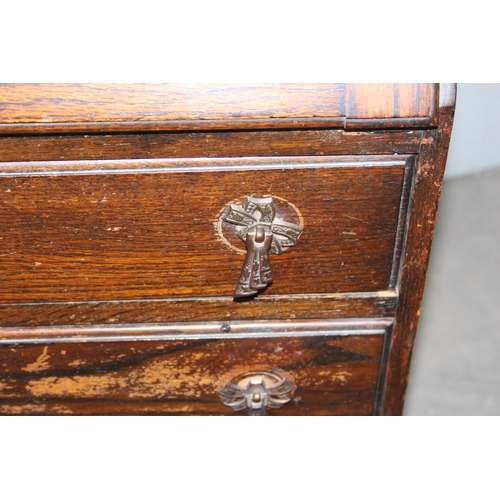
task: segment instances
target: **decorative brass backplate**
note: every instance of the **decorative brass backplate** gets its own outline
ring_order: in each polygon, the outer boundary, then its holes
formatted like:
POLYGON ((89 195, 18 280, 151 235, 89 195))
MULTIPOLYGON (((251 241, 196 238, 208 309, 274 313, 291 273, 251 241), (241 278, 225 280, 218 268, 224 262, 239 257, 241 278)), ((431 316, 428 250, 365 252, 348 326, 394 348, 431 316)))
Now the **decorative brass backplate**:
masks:
POLYGON ((244 200, 243 207, 232 203, 222 216, 222 220, 228 223, 243 226, 237 234, 246 244, 247 253, 243 267, 234 295, 237 298, 253 296, 272 282, 272 272, 270 263, 269 254, 281 254, 285 248, 295 246, 304 228, 299 225, 281 220, 276 217, 276 207, 272 197, 262 198, 249 197, 244 200))
POLYGON ((240 411, 246 408, 249 410, 249 415, 259 416, 266 415, 266 407, 274 409, 279 408, 292 399, 292 392, 296 388, 288 377, 276 373, 263 371, 255 371, 246 373, 235 378, 224 386, 225 387, 218 392, 222 398, 222 403, 230 407, 235 411, 240 411))

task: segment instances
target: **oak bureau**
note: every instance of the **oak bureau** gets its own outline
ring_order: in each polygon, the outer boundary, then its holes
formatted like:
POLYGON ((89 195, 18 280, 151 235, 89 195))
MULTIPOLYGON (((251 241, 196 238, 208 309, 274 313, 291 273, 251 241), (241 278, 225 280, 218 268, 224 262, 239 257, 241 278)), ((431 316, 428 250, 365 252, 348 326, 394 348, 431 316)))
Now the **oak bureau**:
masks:
POLYGON ((455 85, 443 84, 1 84, 0 95, 0 414, 38 415, 401 415, 454 113, 455 85))

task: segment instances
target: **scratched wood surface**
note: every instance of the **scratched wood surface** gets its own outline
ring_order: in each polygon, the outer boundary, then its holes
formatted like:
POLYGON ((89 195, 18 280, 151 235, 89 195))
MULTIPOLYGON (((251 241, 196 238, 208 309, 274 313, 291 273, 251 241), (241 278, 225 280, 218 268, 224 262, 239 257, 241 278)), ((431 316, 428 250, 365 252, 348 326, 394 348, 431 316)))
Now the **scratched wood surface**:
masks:
POLYGON ((116 300, 150 298, 232 296, 244 261, 245 247, 236 235, 238 227, 226 223, 222 237, 215 226, 222 211, 236 201, 243 201, 246 196, 274 196, 279 202, 277 216, 295 224, 302 222, 290 203, 301 213, 305 228, 297 246, 271 258, 274 276, 273 284, 264 293, 269 295, 381 291, 389 287, 399 220, 403 179, 407 157, 330 157, 327 162, 314 158, 207 161, 89 164, 2 164, 1 169, 7 177, 0 177, 0 220, 3 227, 0 301, 4 303, 47 301, 116 300), (223 236, 234 248, 224 244, 223 236))
POLYGON ((403 131, 399 130, 347 132, 342 130, 299 130, 275 131, 248 131, 184 132, 130 134, 106 134, 84 135, 79 134, 30 136, 0 136, 0 158, 2 162, 35 161, 136 159, 271 156, 343 155, 358 152, 365 154, 418 154, 422 138, 423 131, 403 131))
POLYGON ((0 279, 0 327, 0 338, 7 342, 0 349, 0 413, 10 414, 233 414, 221 405, 215 392, 239 370, 288 367, 298 385, 294 400, 275 414, 401 414, 403 405, 455 106, 455 86, 446 84, 331 84, 323 85, 186 87, 89 85, 45 86, 0 86, 0 279), (300 207, 306 228, 298 246, 272 259, 276 283, 253 301, 237 304, 230 298, 244 258, 217 241, 213 220, 225 203, 250 194, 264 195, 275 193, 300 207), (221 322, 310 319, 326 323, 334 318, 393 318, 391 342, 382 349, 383 335, 243 339, 137 340, 50 343, 35 327, 52 325, 54 335, 66 325, 106 329, 122 323, 221 322), (319 168, 315 162, 342 162, 346 155, 357 155, 360 161, 351 167, 319 168), (6 340, 10 334, 42 343, 23 345, 6 340), (243 167, 244 157, 257 157, 258 168, 243 167), (225 170, 206 168, 211 161, 224 165, 225 170), (278 166, 284 161, 298 164, 282 171, 278 166), (412 193, 401 203, 401 194, 411 187, 412 193), (377 155, 378 164, 365 155, 377 155))
POLYGON ((426 84, 327 84, 0 84, 0 133, 52 133, 69 129, 74 130, 101 131, 106 130, 121 131, 137 129, 148 130, 221 128, 318 127, 343 127, 346 119, 392 118, 411 118, 431 118, 430 96, 432 85, 426 84))
POLYGON ((283 296, 261 295, 248 302, 235 302, 232 297, 214 298, 167 299, 116 301, 49 302, 0 305, 0 326, 4 327, 50 325, 86 324, 153 323, 173 321, 227 321, 235 319, 248 320, 270 319, 357 318, 388 318, 394 315, 397 302, 397 292, 391 293, 311 295, 283 296))
POLYGON ((415 174, 413 200, 413 205, 409 215, 409 223, 406 238, 406 254, 400 278, 400 298, 395 316, 395 325, 389 360, 385 397, 384 413, 388 415, 398 415, 402 414, 409 374, 412 354, 416 335, 433 237, 453 123, 456 95, 456 84, 443 85, 440 97, 439 119, 440 125, 438 129, 427 131, 424 141, 428 146, 422 149, 415 174))
POLYGON ((293 400, 277 410, 269 410, 270 415, 369 415, 373 413, 382 346, 384 335, 327 336, 257 339, 217 339, 67 343, 18 346, 14 345, 0 345, 0 414, 84 414, 88 415, 111 414, 222 415, 245 415, 245 411, 235 413, 220 402, 218 391, 235 376, 251 371, 280 369, 285 371, 296 385, 293 400))

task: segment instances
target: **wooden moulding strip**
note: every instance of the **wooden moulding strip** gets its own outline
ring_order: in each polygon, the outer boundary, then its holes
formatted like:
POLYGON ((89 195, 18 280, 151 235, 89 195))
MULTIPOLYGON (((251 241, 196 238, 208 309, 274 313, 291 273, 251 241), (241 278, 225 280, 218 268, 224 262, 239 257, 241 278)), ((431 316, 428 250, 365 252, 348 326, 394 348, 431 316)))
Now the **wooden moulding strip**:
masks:
POLYGON ((208 321, 231 321, 233 317, 244 321, 301 319, 306 320, 337 319, 363 317, 379 318, 394 316, 397 300, 397 291, 387 290, 382 292, 361 293, 320 294, 281 296, 262 296, 257 299, 244 304, 236 304, 232 297, 218 298, 188 298, 109 301, 52 302, 13 304, 0 304, 0 326, 7 327, 63 326, 69 324, 87 326, 95 324, 127 324, 208 321))
POLYGON ((291 119, 278 118, 274 119, 257 119, 222 121, 209 120, 205 121, 179 121, 123 122, 110 122, 106 123, 98 122, 78 123, 80 122, 54 123, 0 124, 0 134, 23 134, 108 133, 145 132, 178 131, 228 130, 285 129, 324 128, 331 129, 342 129, 345 125, 345 118, 313 118, 291 119))
POLYGON ((423 130, 400 130, 349 132, 343 130, 323 129, 321 130, 259 131, 179 132, 128 134, 60 135, 32 136, 8 136, 0 137, 0 159, 4 162, 119 160, 124 159, 184 158, 263 157, 292 156, 312 156, 343 155, 358 151, 364 154, 416 154, 419 150, 423 130))
POLYGON ((334 168, 351 167, 368 168, 374 166, 386 167, 391 166, 404 166, 412 159, 412 155, 346 155, 341 157, 335 156, 260 157, 230 158, 159 159, 129 160, 65 161, 11 162, 0 163, 0 176, 5 177, 55 175, 69 175, 73 173, 78 175, 121 174, 164 172, 223 171, 258 170, 313 168, 334 168))
POLYGON ((367 335, 384 334, 391 325, 393 320, 387 318, 379 319, 359 319, 295 321, 256 321, 248 322, 240 321, 218 322, 147 324, 98 325, 43 327, 6 328, 0 329, 0 344, 6 344, 62 342, 106 342, 130 340, 160 340, 250 338, 288 337, 297 336, 367 335))

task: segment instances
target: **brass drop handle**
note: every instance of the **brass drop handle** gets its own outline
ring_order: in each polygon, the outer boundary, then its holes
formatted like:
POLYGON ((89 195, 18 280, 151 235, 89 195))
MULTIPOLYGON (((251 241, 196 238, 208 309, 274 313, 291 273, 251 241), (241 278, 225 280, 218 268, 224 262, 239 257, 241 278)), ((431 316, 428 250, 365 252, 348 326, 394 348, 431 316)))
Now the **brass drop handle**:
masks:
POLYGON ((253 296, 272 282, 273 277, 269 258, 269 254, 281 254, 285 248, 295 246, 303 230, 302 226, 276 218, 276 207, 272 197, 258 198, 248 196, 242 206, 232 204, 222 216, 223 221, 244 227, 236 234, 246 243, 247 253, 235 292, 233 297, 238 298, 253 296))
POLYGON ((222 403, 236 411, 240 411, 247 408, 250 416, 261 416, 266 415, 266 408, 270 408, 275 409, 279 408, 292 399, 292 394, 295 388, 294 384, 287 376, 276 373, 263 371, 255 371, 246 373, 235 378, 225 385, 219 392, 222 399, 222 403))

